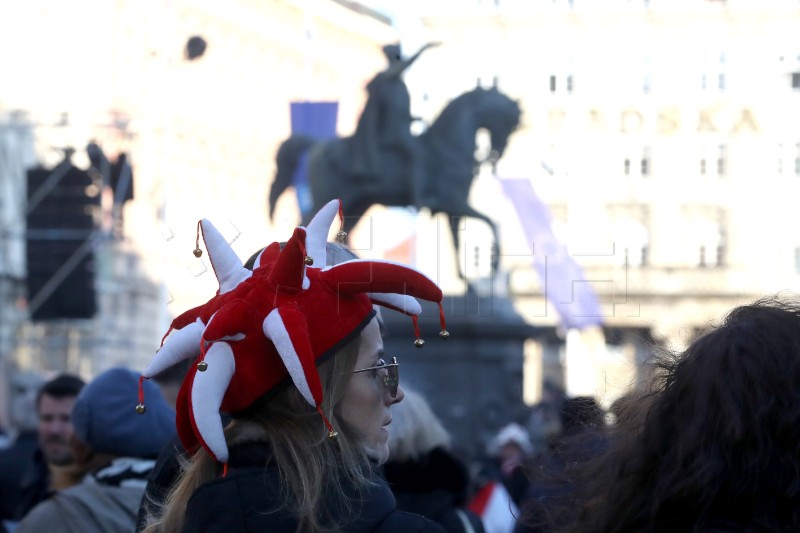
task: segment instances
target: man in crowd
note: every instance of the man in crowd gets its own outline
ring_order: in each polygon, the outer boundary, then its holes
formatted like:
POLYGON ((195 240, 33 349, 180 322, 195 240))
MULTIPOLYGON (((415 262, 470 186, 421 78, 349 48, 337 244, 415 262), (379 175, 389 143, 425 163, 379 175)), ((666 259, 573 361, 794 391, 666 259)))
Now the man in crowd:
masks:
POLYGON ((17 510, 16 519, 19 520, 37 504, 46 499, 56 492, 72 486, 81 481, 84 473, 75 465, 70 443, 73 432, 71 414, 76 398, 85 384, 79 377, 68 374, 62 374, 44 384, 37 394, 36 407, 38 418, 38 447, 22 480, 21 489, 21 502, 17 510))
POLYGON ((146 479, 155 462, 156 457, 175 432, 175 412, 160 394, 158 386, 148 380, 142 384, 144 394, 147 399, 147 409, 143 416, 135 413, 132 406, 139 390, 139 374, 123 367, 115 367, 100 374, 83 389, 74 403, 72 414, 74 433, 71 439, 72 452, 75 462, 86 475, 82 483, 58 492, 32 509, 14 530, 18 533, 83 533, 134 532, 138 509, 146 484, 146 479))

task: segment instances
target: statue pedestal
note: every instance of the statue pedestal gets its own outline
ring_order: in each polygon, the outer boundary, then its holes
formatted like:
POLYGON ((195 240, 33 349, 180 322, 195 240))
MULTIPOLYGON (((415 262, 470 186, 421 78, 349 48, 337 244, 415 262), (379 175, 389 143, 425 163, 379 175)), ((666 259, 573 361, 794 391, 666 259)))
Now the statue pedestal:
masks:
POLYGON ((387 331, 384 341, 387 357, 397 356, 400 364, 401 385, 423 394, 452 437, 454 448, 472 457, 483 455, 486 443, 507 423, 527 418, 522 391, 523 347, 525 340, 536 336, 539 330, 524 321, 506 297, 469 294, 462 296, 446 296, 443 304, 450 338, 445 340, 438 336, 440 329, 437 305, 422 301, 423 311, 419 321, 421 336, 426 342, 423 348, 414 347, 413 323, 409 317, 389 310, 382 311, 387 331))

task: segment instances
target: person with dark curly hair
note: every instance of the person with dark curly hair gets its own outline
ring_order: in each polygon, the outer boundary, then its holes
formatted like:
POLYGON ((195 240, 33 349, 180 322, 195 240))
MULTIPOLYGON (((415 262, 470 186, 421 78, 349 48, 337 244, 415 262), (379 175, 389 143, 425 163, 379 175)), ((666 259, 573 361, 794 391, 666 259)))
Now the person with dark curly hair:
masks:
POLYGON ((734 308, 721 323, 692 342, 684 352, 676 356, 662 355, 656 358, 657 380, 641 404, 644 412, 621 418, 608 451, 597 461, 581 472, 577 498, 565 512, 574 517, 566 530, 580 532, 727 532, 800 531, 800 346, 800 299, 774 296, 734 308))

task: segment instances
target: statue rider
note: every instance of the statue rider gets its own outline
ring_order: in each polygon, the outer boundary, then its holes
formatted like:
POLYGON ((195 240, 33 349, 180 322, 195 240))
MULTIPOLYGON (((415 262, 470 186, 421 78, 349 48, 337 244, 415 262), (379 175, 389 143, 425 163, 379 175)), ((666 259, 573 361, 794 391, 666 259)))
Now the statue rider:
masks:
POLYGON ((440 43, 428 43, 410 58, 403 58, 398 44, 384 45, 383 51, 388 61, 388 67, 376 75, 367 85, 368 99, 360 117, 356 130, 351 140, 352 168, 357 183, 380 185, 382 177, 396 174, 397 170, 408 179, 414 192, 412 200, 415 204, 421 187, 422 176, 420 160, 417 154, 416 141, 410 130, 410 126, 413 119, 410 112, 410 96, 406 85, 402 77, 403 72, 427 49, 440 43), (402 161, 403 169, 389 169, 390 161, 402 161), (397 159, 386 159, 385 154, 393 153, 397 155, 397 159))

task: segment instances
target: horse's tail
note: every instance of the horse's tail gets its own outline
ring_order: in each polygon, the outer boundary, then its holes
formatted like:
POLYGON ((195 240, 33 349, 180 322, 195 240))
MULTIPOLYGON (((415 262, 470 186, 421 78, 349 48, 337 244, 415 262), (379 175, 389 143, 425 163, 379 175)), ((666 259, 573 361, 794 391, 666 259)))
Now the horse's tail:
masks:
POLYGON ((278 149, 276 157, 276 173, 270 190, 269 197, 268 213, 271 221, 272 220, 278 199, 285 190, 291 185, 302 155, 309 148, 317 141, 314 138, 302 135, 293 135, 283 142, 278 149))

